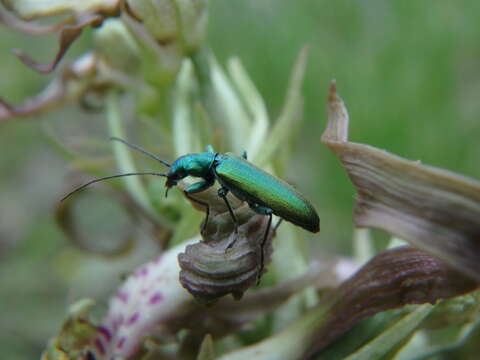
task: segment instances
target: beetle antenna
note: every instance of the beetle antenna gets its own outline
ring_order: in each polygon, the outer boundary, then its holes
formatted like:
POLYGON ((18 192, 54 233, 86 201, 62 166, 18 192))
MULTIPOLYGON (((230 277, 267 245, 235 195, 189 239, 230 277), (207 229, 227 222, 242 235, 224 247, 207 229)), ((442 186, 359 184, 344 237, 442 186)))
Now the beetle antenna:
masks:
POLYGON ((171 168, 171 164, 166 161, 161 159, 155 155, 143 149, 120 138, 116 137, 110 137, 110 140, 117 141, 118 141, 126 145, 131 148, 140 152, 160 162, 166 166, 171 168))
POLYGON ((78 187, 63 197, 60 201, 63 201, 75 193, 82 190, 92 184, 106 180, 127 176, 146 175, 150 175, 166 177, 168 176, 165 174, 154 172, 131 172, 133 173, 128 173, 112 175, 99 178, 90 181, 78 187))

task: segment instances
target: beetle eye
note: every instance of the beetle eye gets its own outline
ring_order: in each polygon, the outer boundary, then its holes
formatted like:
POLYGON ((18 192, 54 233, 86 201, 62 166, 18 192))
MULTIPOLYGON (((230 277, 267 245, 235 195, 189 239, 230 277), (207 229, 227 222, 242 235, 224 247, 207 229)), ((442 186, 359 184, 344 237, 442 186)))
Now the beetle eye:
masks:
POLYGON ((177 184, 177 180, 173 178, 167 178, 166 184, 165 185, 167 188, 168 189, 173 186, 176 186, 177 184))
POLYGON ((186 177, 187 175, 186 171, 182 170, 180 171, 178 171, 176 175, 177 180, 178 179, 182 179, 186 177))

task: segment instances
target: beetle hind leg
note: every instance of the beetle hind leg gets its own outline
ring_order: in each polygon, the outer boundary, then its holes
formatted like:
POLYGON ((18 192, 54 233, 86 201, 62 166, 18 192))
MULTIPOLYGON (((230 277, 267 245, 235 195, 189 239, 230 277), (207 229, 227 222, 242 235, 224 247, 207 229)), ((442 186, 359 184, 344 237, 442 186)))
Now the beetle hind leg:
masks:
POLYGON ((260 282, 260 279, 262 275, 265 266, 264 261, 265 263, 265 246, 271 226, 272 222, 272 213, 268 214, 269 217, 266 230, 265 233, 261 246, 261 251, 260 268, 258 273, 257 286, 260 282))
MULTIPOLYGON (((265 255, 265 245, 268 238, 269 232, 271 227, 272 221, 273 210, 267 207, 252 203, 249 203, 252 210, 259 214, 269 216, 267 225, 262 242, 260 246, 261 251, 260 264, 260 268, 258 273, 258 277, 257 284, 258 285, 260 281, 260 278, 264 269, 265 255)), ((278 227, 278 223, 274 230, 278 227)))

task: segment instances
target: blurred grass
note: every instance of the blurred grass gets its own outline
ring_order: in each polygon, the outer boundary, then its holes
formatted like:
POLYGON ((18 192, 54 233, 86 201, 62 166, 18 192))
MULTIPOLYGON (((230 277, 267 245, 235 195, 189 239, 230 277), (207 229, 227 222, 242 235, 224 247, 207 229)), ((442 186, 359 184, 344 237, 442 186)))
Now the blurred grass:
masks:
MULTIPOLYGON (((476 98, 480 88, 478 65, 480 54, 478 16, 480 3, 472 0, 457 2, 382 1, 378 0, 352 1, 275 0, 247 1, 211 1, 209 42, 222 64, 233 54, 240 58, 264 97, 270 114, 274 117, 280 113, 290 72, 297 54, 306 43, 310 46, 309 64, 304 87, 305 102, 304 127, 287 178, 312 198, 321 216, 322 234, 313 237, 316 253, 320 255, 326 251, 349 253, 351 244, 353 189, 336 160, 319 141, 325 122, 325 97, 330 80, 336 77, 340 94, 346 101, 351 117, 351 139, 384 148, 403 156, 479 178, 480 103, 476 98)), ((52 209, 65 190, 66 163, 49 146, 43 133, 42 124, 70 118, 76 132, 88 117, 79 113, 74 106, 64 110, 32 119, 16 120, 2 125, 0 131, 0 308, 4 314, 0 328, 0 346, 7 359, 27 359, 37 357, 46 340, 58 328, 69 298, 68 276, 62 276, 63 268, 54 260, 69 247, 52 221, 52 209)), ((32 38, 0 28, 0 96, 15 102, 37 93, 49 79, 26 68, 9 53, 9 48, 20 47, 44 61, 51 59, 56 48, 54 38, 32 38)), ((90 45, 87 33, 68 55, 72 60, 90 45)))

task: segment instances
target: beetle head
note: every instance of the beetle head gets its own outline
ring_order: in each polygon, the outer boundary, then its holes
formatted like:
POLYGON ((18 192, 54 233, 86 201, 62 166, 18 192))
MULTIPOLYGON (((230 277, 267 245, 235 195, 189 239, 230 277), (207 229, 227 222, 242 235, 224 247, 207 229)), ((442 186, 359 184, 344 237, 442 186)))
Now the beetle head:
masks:
POLYGON ((212 167, 216 154, 214 153, 206 152, 202 153, 188 154, 180 157, 172 163, 167 176, 167 180, 165 185, 167 189, 166 196, 170 187, 177 185, 178 181, 179 181, 188 176, 207 178, 211 176, 212 167))
POLYGON ((182 161, 178 161, 182 159, 180 158, 172 164, 168 173, 167 174, 167 180, 165 184, 166 189, 165 196, 166 197, 167 197, 169 189, 172 187, 177 185, 179 181, 188 176, 188 173, 185 168, 182 161))

